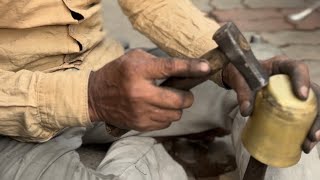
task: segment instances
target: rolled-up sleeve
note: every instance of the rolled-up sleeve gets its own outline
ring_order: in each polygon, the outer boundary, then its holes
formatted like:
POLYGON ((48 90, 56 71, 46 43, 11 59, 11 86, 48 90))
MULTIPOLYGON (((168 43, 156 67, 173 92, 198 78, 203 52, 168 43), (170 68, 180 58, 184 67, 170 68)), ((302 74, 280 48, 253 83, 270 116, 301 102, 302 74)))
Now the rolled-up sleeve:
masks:
POLYGON ((227 63, 224 58, 220 58, 216 55, 211 53, 213 49, 217 48, 217 44, 212 39, 214 33, 219 29, 220 25, 213 20, 208 18, 198 9, 194 6, 190 0, 147 0, 149 1, 141 0, 118 0, 118 1, 124 12, 129 18, 134 28, 146 36, 163 50, 173 57, 192 58, 206 58, 209 60, 213 73, 210 79, 220 86, 224 87, 222 80, 222 69, 227 63))
POLYGON ((88 113, 88 82, 90 71, 68 71, 53 73, 32 72, 25 70, 14 72, 0 70, 0 134, 10 136, 20 141, 37 142, 42 142, 47 141, 63 129, 67 127, 80 126, 87 126, 91 125, 88 113))
POLYGON ((139 31, 150 39, 162 49, 171 55, 177 57, 199 58, 213 49, 217 47, 216 43, 212 40, 213 33, 214 34, 220 26, 214 21, 208 18, 189 1, 191 0, 119 0, 118 1, 123 11, 129 18, 134 28, 139 31))

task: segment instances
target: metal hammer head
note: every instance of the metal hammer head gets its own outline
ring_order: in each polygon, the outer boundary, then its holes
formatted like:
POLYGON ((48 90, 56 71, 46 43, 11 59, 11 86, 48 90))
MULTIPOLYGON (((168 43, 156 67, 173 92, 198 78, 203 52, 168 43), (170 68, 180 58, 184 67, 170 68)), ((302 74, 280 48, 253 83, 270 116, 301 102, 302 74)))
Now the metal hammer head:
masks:
POLYGON ((252 51, 249 43, 248 43, 243 35, 234 23, 229 22, 223 26, 214 34, 213 39, 218 45, 220 50, 224 53, 229 60, 239 71, 243 76, 247 82, 252 91, 258 90, 268 84, 268 76, 254 55, 252 51))

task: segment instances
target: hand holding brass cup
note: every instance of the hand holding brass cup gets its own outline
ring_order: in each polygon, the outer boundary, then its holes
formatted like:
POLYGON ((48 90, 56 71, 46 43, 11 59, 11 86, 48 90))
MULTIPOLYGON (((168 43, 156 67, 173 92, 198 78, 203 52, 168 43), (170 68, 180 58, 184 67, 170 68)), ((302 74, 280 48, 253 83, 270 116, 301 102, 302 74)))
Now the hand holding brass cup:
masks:
POLYGON ((289 77, 285 75, 277 75, 271 77, 268 85, 257 93, 254 110, 245 127, 242 134, 242 141, 245 147, 253 157, 265 164, 276 167, 288 167, 297 163, 300 159, 302 150, 301 149, 302 144, 309 130, 312 125, 317 113, 317 101, 314 93, 311 89, 308 99, 305 101, 298 99, 293 93, 289 77))

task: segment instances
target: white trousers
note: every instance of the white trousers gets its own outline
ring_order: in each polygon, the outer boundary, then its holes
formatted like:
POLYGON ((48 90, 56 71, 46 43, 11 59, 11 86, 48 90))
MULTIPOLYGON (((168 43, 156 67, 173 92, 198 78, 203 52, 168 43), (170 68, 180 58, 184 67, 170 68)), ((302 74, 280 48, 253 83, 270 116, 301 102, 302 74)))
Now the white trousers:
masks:
MULTIPOLYGON (((6 137, 0 137, 0 174, 1 180, 91 180, 136 180, 140 179, 147 180, 186 180, 187 176, 183 168, 170 157, 161 144, 157 143, 151 136, 165 136, 180 135, 201 132, 217 127, 223 127, 232 130, 232 139, 236 154, 236 159, 242 177, 248 163, 249 155, 243 147, 239 138, 242 129, 246 120, 239 113, 233 93, 222 89, 210 82, 207 82, 193 89, 195 96, 195 104, 183 114, 183 118, 167 129, 148 133, 130 132, 119 139, 116 139, 106 134, 103 124, 99 124, 93 128, 88 130, 84 128, 71 128, 60 135, 43 144, 21 143, 6 137), (80 162, 79 156, 75 150, 80 147, 84 140, 85 143, 93 143, 114 142, 105 157, 96 170, 89 169, 80 162)), ((303 155, 301 161, 294 167, 283 169, 273 168, 269 167, 267 171, 266 180, 316 180, 320 179, 320 163, 318 151, 315 149, 308 155, 303 155)))

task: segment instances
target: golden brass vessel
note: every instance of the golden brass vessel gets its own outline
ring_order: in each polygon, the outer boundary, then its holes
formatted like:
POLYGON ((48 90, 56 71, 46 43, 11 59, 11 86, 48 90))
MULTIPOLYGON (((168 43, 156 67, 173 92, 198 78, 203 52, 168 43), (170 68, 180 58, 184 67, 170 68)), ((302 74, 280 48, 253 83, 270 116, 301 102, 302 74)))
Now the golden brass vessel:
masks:
POLYGON ((276 167, 288 167, 297 163, 300 159, 302 150, 301 151, 301 146, 317 114, 317 101, 314 93, 311 89, 308 99, 305 101, 300 100, 294 95, 290 81, 288 76, 284 75, 277 75, 271 77, 268 85, 257 93, 253 114, 249 119, 242 133, 242 141, 244 146, 253 157, 262 162, 268 165, 276 167))

